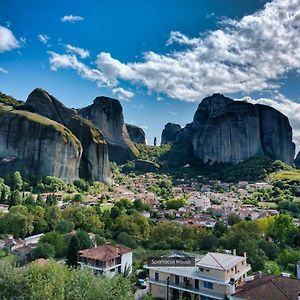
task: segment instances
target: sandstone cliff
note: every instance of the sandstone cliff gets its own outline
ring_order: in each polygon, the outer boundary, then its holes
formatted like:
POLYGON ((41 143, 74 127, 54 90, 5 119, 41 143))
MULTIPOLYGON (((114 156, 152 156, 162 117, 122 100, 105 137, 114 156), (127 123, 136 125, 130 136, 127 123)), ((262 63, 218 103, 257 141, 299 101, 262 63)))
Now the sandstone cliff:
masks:
POLYGON ((145 133, 143 129, 139 127, 134 125, 126 124, 126 127, 130 138, 132 142, 136 143, 137 144, 144 144, 145 146, 146 142, 145 133))
POLYGON ((24 107, 26 109, 35 112, 48 118, 56 121, 64 125, 72 131, 75 136, 79 139, 83 147, 83 151, 80 163, 79 172, 80 177, 88 179, 92 179, 110 183, 111 179, 111 174, 109 165, 107 144, 101 132, 89 121, 81 117, 76 110, 65 107, 62 103, 42 89, 35 89, 28 97, 24 107))
POLYGON ((19 171, 26 175, 31 175, 42 176, 51 175, 59 177, 68 182, 72 182, 79 177, 79 168, 82 152, 81 144, 71 131, 64 126, 54 121, 36 114, 27 111, 17 110, 2 106, 0 109, 0 169, 2 175, 9 174, 15 171, 19 171))
POLYGON ((175 142, 181 130, 181 126, 177 124, 171 123, 167 123, 165 126, 161 136, 161 144, 171 144, 175 142))
POLYGON ((83 117, 91 121, 96 127, 100 129, 103 134, 108 146, 109 159, 118 163, 123 163, 129 160, 137 159, 138 151, 130 139, 124 122, 123 111, 121 104, 118 100, 107 97, 97 97, 90 106, 88 106, 79 110, 79 114, 83 117))
POLYGON ((289 123, 288 118, 276 110, 268 106, 250 103, 242 101, 235 101, 220 94, 215 94, 210 97, 203 99, 196 112, 192 123, 187 125, 178 135, 177 140, 182 141, 189 139, 192 143, 195 157, 201 161, 207 163, 237 163, 257 155, 265 155, 271 158, 281 160, 289 165, 293 164, 295 147, 292 141, 292 129, 289 123))

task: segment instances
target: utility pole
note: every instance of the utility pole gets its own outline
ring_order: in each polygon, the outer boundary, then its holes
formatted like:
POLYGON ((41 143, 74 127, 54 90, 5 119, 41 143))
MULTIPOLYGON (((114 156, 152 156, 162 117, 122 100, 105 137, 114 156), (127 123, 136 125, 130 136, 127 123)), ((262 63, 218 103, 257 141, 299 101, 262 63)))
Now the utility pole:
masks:
POLYGON ((169 300, 169 287, 170 277, 168 277, 167 280, 167 300, 169 300))

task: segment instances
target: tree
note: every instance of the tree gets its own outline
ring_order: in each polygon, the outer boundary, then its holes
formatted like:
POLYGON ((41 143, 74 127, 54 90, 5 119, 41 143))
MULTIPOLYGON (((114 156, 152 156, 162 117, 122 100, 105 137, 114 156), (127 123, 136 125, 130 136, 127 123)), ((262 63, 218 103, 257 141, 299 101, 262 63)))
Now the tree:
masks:
POLYGON ((50 206, 54 206, 57 205, 57 199, 55 195, 53 194, 51 194, 47 196, 46 200, 46 204, 50 206))
POLYGON ((8 184, 11 188, 13 190, 21 190, 23 185, 23 180, 21 175, 20 172, 17 171, 15 172, 9 176, 8 177, 8 184))
POLYGON ((131 235, 126 232, 123 232, 119 233, 116 239, 117 242, 131 248, 137 248, 137 244, 135 240, 131 235))
POLYGON ((270 229, 270 236, 276 241, 283 245, 287 242, 288 234, 288 233, 292 231, 295 226, 294 227, 293 221, 291 216, 287 215, 280 215, 276 217, 275 218, 274 223, 273 223, 271 228, 270 229))
POLYGON ((60 232, 58 233, 65 234, 71 232, 74 228, 74 223, 71 222, 67 220, 63 219, 61 219, 57 224, 55 228, 55 231, 60 232))
POLYGON ((48 243, 49 244, 53 246, 55 250, 55 257, 58 258, 64 256, 66 251, 66 242, 64 236, 57 232, 53 231, 47 233, 43 236, 42 236, 38 244, 48 243))
POLYGON ((77 259, 78 251, 80 251, 80 246, 79 241, 77 235, 73 236, 72 237, 69 244, 67 252, 67 264, 70 266, 77 266, 77 259))
POLYGON ((220 221, 218 220, 215 225, 214 230, 214 234, 218 237, 220 237, 226 233, 227 233, 228 230, 226 224, 222 221, 220 221))
POLYGON ((46 242, 42 243, 39 243, 35 249, 33 251, 33 256, 35 259, 40 258, 44 258, 46 259, 55 257, 55 250, 54 246, 46 242))
POLYGON ((119 207, 115 205, 116 206, 113 206, 110 212, 111 218, 114 219, 115 219, 121 215, 121 211, 119 207))
POLYGON ((77 189, 78 191, 83 192, 88 192, 89 188, 89 183, 86 181, 82 179, 79 179, 74 181, 74 185, 77 189))
POLYGON ((55 230, 54 229, 60 220, 62 215, 61 211, 58 207, 54 206, 50 206, 52 207, 47 207, 45 215, 45 218, 47 222, 50 229, 53 230, 55 230))
POLYGON ((9 205, 11 206, 20 205, 22 201, 22 197, 20 192, 17 190, 13 190, 13 191, 10 196, 9 199, 9 205))
POLYGON ((35 200, 32 193, 31 193, 25 198, 24 203, 27 205, 33 205, 35 204, 35 200))
POLYGON ((84 197, 83 196, 83 195, 79 193, 75 195, 74 194, 73 201, 73 202, 78 203, 82 202, 84 197))
POLYGON ((237 214, 233 213, 232 213, 228 215, 227 219, 228 225, 232 226, 232 225, 236 224, 241 221, 241 219, 237 214))
POLYGON ((87 232, 80 230, 78 230, 77 235, 76 234, 79 244, 79 246, 80 250, 84 249, 88 249, 93 247, 93 244, 87 232))

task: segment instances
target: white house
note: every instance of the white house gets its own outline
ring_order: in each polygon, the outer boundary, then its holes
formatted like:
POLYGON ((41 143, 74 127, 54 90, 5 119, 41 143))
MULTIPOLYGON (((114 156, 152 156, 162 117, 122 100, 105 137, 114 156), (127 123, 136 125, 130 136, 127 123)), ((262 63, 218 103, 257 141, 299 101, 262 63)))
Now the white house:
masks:
POLYGON ((105 244, 95 248, 83 250, 78 252, 78 263, 82 269, 86 267, 91 269, 97 274, 103 275, 107 277, 111 277, 118 273, 131 274, 132 270, 132 249, 128 248, 124 246, 118 245, 105 244))

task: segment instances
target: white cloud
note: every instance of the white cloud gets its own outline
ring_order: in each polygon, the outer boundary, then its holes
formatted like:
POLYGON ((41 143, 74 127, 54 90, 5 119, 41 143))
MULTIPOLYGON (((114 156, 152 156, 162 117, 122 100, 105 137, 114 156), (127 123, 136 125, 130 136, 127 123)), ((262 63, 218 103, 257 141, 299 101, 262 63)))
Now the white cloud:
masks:
POLYGON ((274 82, 282 75, 292 70, 300 71, 300 0, 274 0, 273 2, 267 3, 263 9, 254 14, 246 16, 239 20, 227 20, 220 25, 221 29, 212 31, 195 38, 190 38, 179 32, 172 32, 166 45, 178 43, 186 47, 179 51, 171 50, 165 54, 150 52, 145 53, 143 62, 135 62, 123 63, 111 57, 109 53, 102 53, 98 56, 97 63, 99 70, 112 80, 125 80, 144 85, 150 90, 160 93, 164 93, 173 98, 189 101, 198 101, 205 96, 217 92, 227 93, 240 92, 250 92, 273 88, 279 85, 279 82, 274 82))
POLYGON ((50 37, 45 34, 39 34, 38 37, 39 41, 44 44, 47 44, 50 38, 50 37))
MULTIPOLYGON (((121 81, 127 81, 133 84, 138 84, 146 87, 148 91, 186 101, 199 102, 202 98, 215 92, 226 93, 234 93, 239 92, 250 93, 256 91, 276 89, 280 86, 280 79, 290 71, 300 71, 300 0, 274 0, 264 5, 263 9, 251 15, 244 16, 241 20, 226 19, 220 23, 220 29, 203 33, 197 37, 191 38, 180 32, 171 32, 170 37, 166 43, 168 46, 165 54, 157 53, 150 51, 145 53, 142 61, 124 63, 112 57, 110 53, 101 52, 97 57, 96 64, 97 68, 91 68, 77 60, 76 65, 80 65, 80 69, 85 69, 97 74, 98 80, 92 79, 102 86, 116 86, 121 81), (174 43, 181 45, 180 50, 173 50, 174 43)), ((61 68, 79 69, 72 64, 67 66, 63 64, 61 68)), ((56 63, 55 68, 59 70, 60 64, 56 63)), ((65 53, 62 57, 67 58, 65 53)), ((59 54, 55 54, 57 59, 59 54)), ((82 76, 82 72, 77 72, 82 76)))
POLYGON ((9 29, 0 25, 0 53, 3 52, 12 50, 20 47, 18 40, 15 37, 12 31, 9 29))
POLYGON ((5 69, 1 67, 0 68, 0 73, 8 74, 8 71, 5 69))
POLYGON ((293 139, 296 145, 298 150, 300 150, 300 121, 299 123, 300 117, 300 103, 295 102, 281 94, 277 92, 275 92, 271 99, 269 98, 260 98, 255 100, 250 97, 245 97, 242 99, 235 99, 238 100, 242 100, 247 101, 253 103, 258 103, 270 106, 276 109, 288 117, 291 125, 293 129, 293 139))
POLYGON ((130 98, 134 97, 134 93, 130 91, 124 89, 120 87, 116 88, 115 87, 112 91, 113 94, 117 96, 120 100, 129 100, 130 98))
POLYGON ((83 21, 84 19, 84 18, 80 16, 71 15, 67 15, 61 18, 62 23, 63 22, 76 23, 74 22, 83 21))
POLYGON ((96 69, 90 68, 78 60, 76 56, 75 55, 67 54, 58 54, 52 51, 49 51, 50 58, 49 59, 51 70, 56 71, 59 69, 72 69, 76 71, 82 78, 92 81, 96 82, 98 86, 113 86, 115 83, 108 80, 100 71, 96 69))
POLYGON ((65 46, 67 50, 67 52, 72 53, 78 54, 81 58, 85 58, 89 57, 90 54, 88 50, 82 49, 84 48, 75 47, 69 44, 65 45, 65 46))

